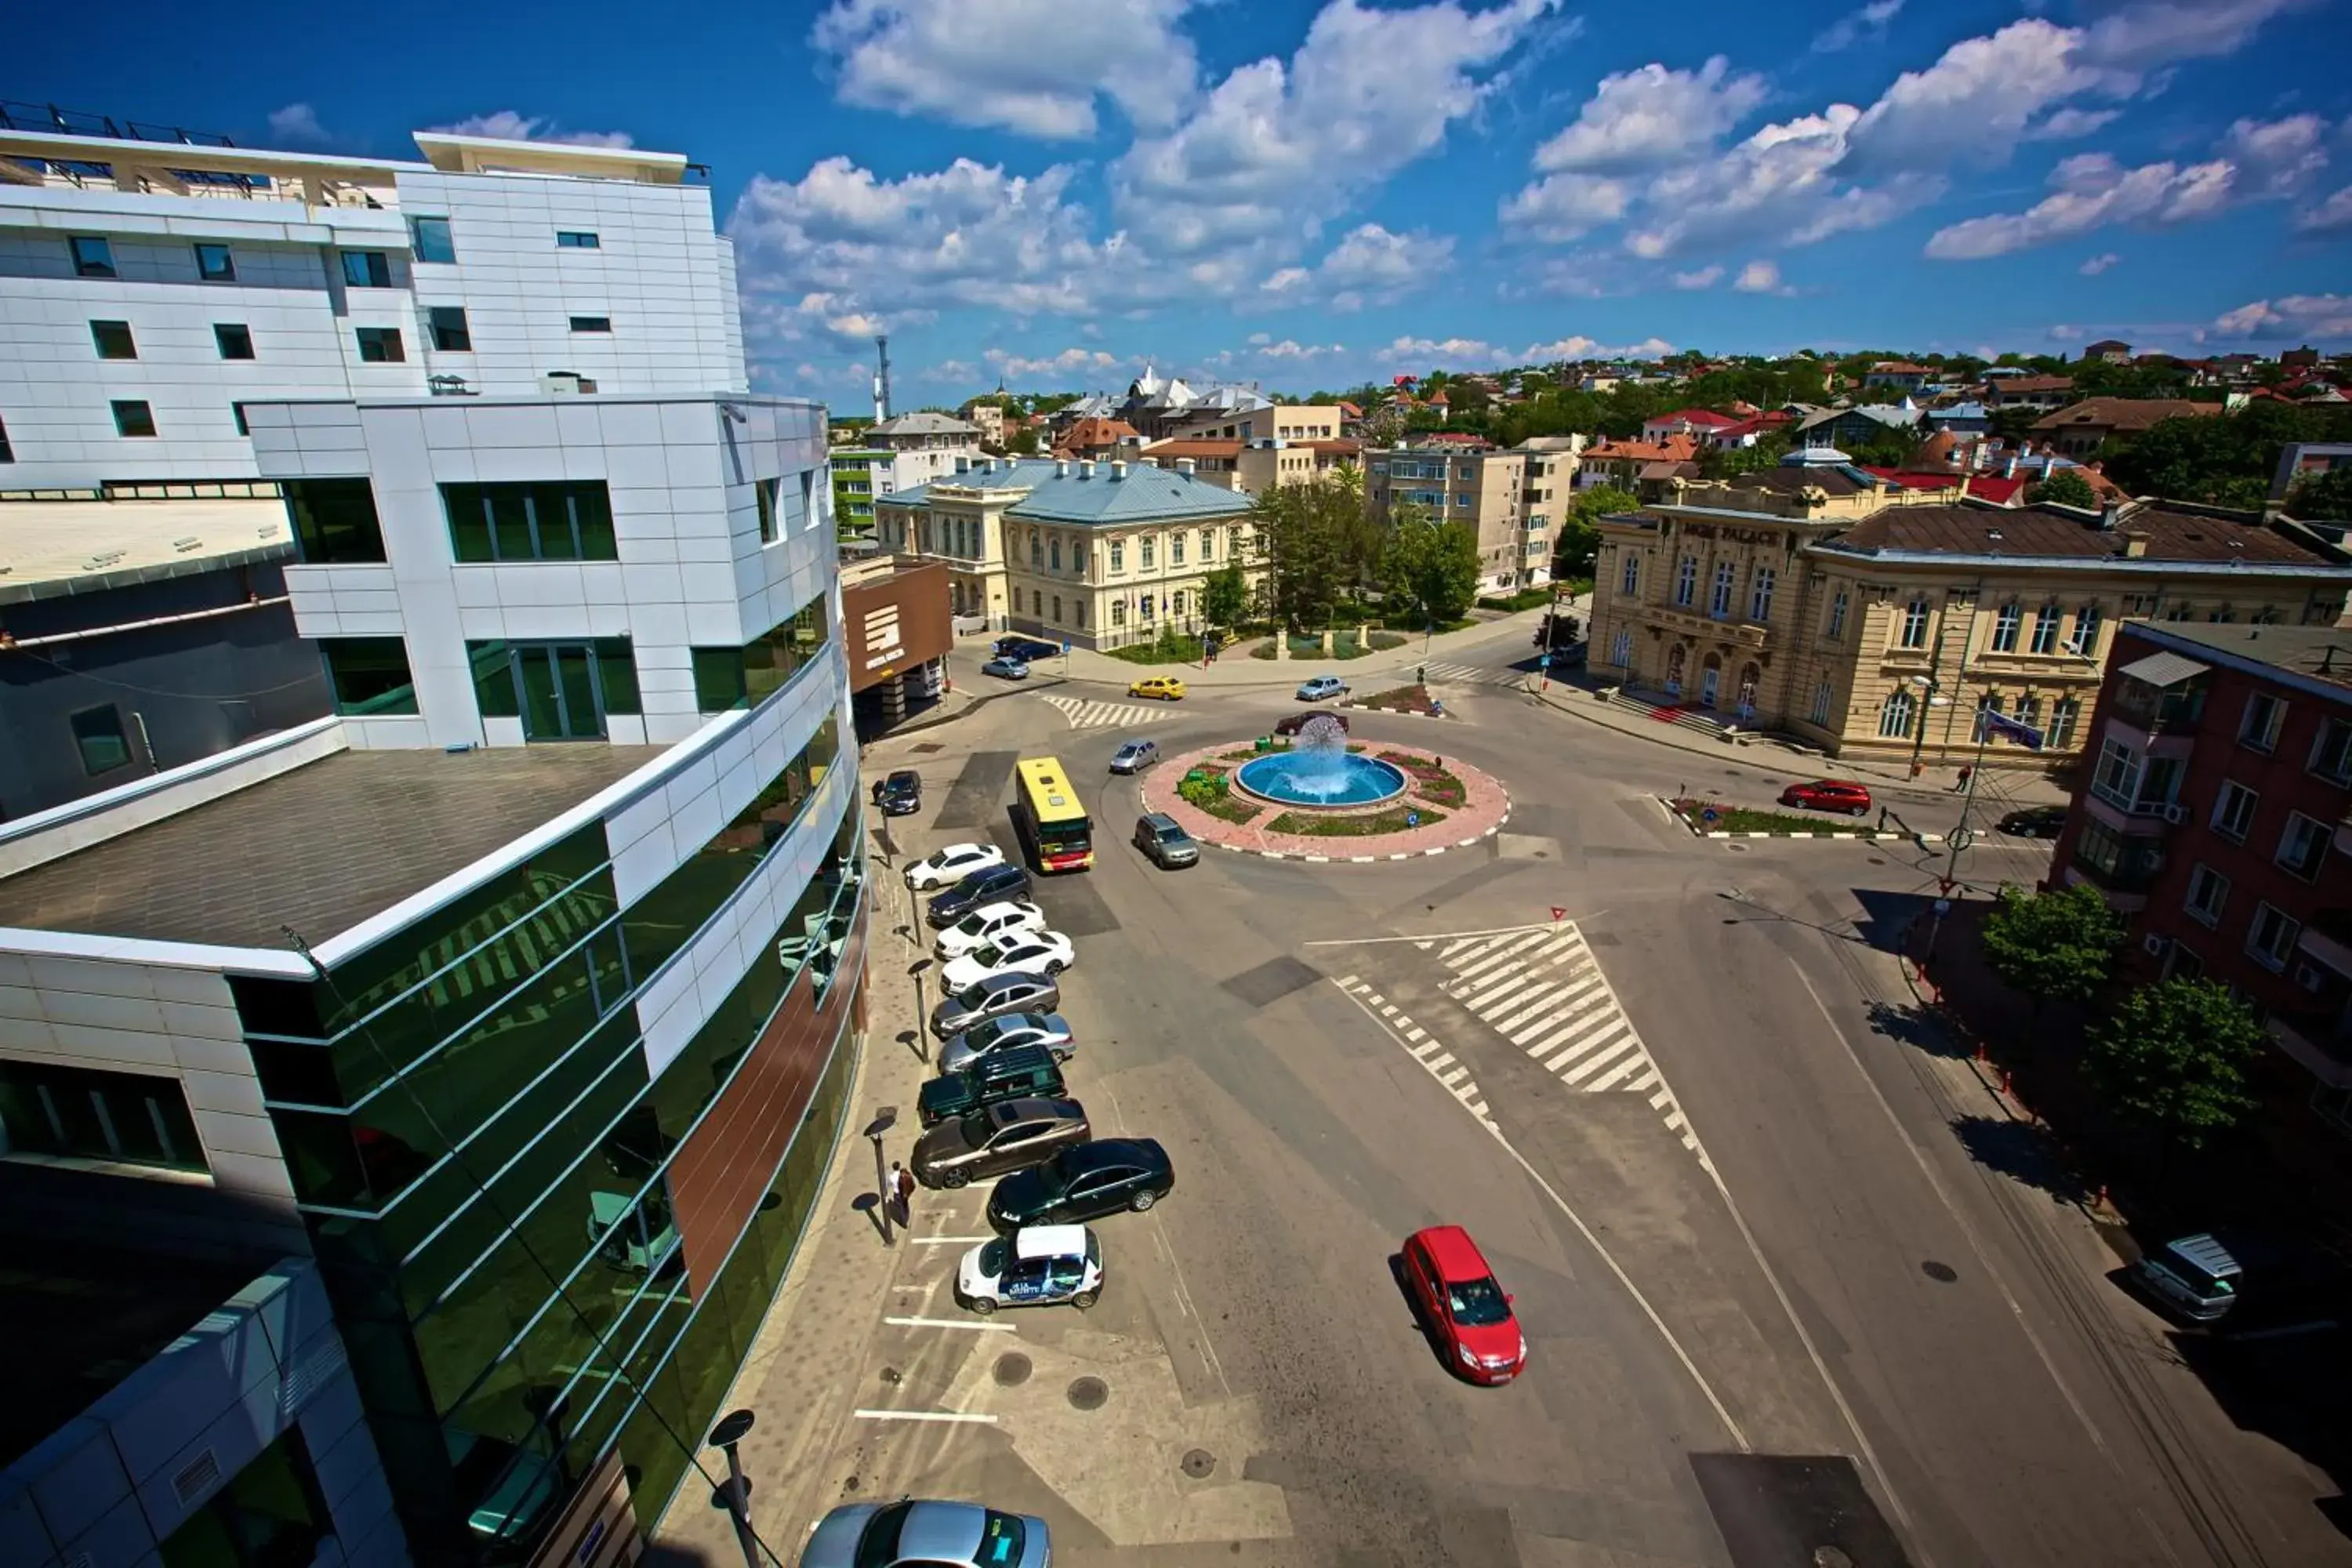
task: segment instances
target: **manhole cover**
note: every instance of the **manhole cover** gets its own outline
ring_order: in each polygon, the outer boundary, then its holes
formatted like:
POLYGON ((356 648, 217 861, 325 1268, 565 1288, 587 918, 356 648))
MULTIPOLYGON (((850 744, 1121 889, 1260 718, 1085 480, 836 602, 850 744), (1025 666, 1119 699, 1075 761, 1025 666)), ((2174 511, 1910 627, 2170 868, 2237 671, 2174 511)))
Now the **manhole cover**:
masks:
POLYGON ((916 754, 937 754, 945 749, 943 743, 934 742, 920 742, 910 746, 909 751, 916 754))
POLYGON ((1029 1357, 1018 1352, 1010 1352, 998 1357, 993 1365, 993 1379, 999 1385, 1008 1387, 1020 1385, 1032 1375, 1033 1364, 1029 1357))
POLYGON ((1181 1462, 1181 1468, 1185 1475, 1194 1479, 1204 1479, 1213 1471, 1216 1462, 1214 1457, 1206 1451, 1198 1448, 1186 1452, 1181 1462))
POLYGON ((1725 844, 1727 848, 1734 852, 1744 853, 1748 852, 1749 847, 1745 843, 1735 841, 1728 841, 1725 844))
POLYGON ((1834 1546, 1822 1546, 1815 1550, 1812 1560, 1816 1568, 1853 1568, 1853 1559, 1847 1552, 1834 1546))
POLYGON ((1076 1379, 1068 1385, 1066 1395, 1070 1404, 1076 1409, 1089 1411, 1099 1408, 1107 1402, 1108 1393, 1108 1384, 1098 1378, 1087 1376, 1076 1379))
POLYGON ((902 1382, 903 1373, 894 1366, 885 1366, 880 1373, 880 1380, 887 1384, 896 1385, 902 1382))
POLYGON ((1954 1283, 1958 1278, 1957 1270, 1946 1264, 1933 1259, 1921 1263, 1922 1272, 1930 1279, 1944 1283, 1954 1283))

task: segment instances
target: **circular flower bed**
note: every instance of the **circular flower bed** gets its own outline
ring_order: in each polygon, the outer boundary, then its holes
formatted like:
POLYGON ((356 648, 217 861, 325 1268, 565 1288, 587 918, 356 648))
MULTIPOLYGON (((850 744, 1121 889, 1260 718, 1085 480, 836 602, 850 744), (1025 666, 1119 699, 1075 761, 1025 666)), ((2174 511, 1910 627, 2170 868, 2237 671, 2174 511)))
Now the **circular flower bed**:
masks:
POLYGON ((1225 742, 1170 758, 1143 777, 1141 791, 1145 810, 1168 814, 1202 843, 1276 858, 1323 860, 1400 859, 1472 845, 1496 831, 1509 814, 1508 797, 1497 780, 1469 764, 1412 746, 1356 742, 1349 750, 1397 769, 1407 781, 1403 794, 1362 809, 1335 808, 1289 809, 1249 796, 1233 783, 1232 774, 1243 763, 1265 754, 1250 743, 1225 742))

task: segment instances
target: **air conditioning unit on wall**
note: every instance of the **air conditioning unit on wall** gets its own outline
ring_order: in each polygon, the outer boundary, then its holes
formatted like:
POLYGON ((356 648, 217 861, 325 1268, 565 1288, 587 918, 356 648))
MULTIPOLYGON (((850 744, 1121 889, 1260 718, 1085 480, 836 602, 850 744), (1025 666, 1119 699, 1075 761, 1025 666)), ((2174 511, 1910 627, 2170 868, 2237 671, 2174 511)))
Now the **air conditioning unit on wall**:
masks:
POLYGON ((2184 805, 2176 803, 2165 805, 2162 810, 2162 818, 2168 825, 2182 825, 2189 819, 2189 808, 2184 805))
POLYGON ((2316 965, 2298 963, 2294 976, 2294 983, 2302 989, 2315 994, 2325 987, 2326 973, 2316 965))
POLYGON ((2171 944, 2171 939, 2164 934, 2150 932, 2144 936, 2142 943, 2143 951, 2150 956, 2161 958, 2168 952, 2171 944))

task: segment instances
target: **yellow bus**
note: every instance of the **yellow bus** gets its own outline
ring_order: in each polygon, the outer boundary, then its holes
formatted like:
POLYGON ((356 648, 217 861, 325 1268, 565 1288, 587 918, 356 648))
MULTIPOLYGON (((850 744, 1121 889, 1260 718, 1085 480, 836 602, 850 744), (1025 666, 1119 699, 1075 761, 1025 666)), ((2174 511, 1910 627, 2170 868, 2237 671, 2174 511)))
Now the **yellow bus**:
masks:
POLYGON ((1091 824, 1062 764, 1051 757, 1021 759, 1016 769, 1018 798, 1013 811, 1016 825, 1034 865, 1041 871, 1070 871, 1090 869, 1094 860, 1091 824))

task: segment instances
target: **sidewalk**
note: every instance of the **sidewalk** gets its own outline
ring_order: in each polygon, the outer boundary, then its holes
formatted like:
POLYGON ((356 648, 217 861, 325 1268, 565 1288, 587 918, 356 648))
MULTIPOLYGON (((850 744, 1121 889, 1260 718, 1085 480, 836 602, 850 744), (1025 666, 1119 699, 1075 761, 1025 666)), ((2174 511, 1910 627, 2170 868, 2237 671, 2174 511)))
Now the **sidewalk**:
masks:
MULTIPOLYGON (((1034 668, 1041 674, 1063 674, 1066 663, 1069 680, 1125 686, 1150 675, 1174 675, 1194 688, 1293 688, 1314 674, 1335 674, 1365 696, 1396 682, 1392 678, 1423 662, 1446 659, 1464 649, 1507 637, 1517 637, 1532 655, 1535 628, 1547 611, 1538 609, 1510 614, 1426 639, 1415 633, 1400 647, 1346 660, 1307 656, 1278 660, 1250 658, 1247 649, 1265 638, 1252 637, 1238 640, 1204 668, 1201 664, 1137 665, 1085 647, 1075 647, 1065 658, 1040 661, 1034 668)), ((992 633, 966 639, 958 647, 980 657, 999 634, 992 633)))

